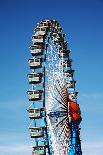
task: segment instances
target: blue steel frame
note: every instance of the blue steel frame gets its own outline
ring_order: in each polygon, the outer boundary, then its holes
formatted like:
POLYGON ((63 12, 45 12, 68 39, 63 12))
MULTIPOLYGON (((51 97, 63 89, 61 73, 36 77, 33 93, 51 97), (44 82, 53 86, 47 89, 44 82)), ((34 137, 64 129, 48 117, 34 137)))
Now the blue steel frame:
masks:
POLYGON ((69 147, 69 151, 71 151, 67 154, 70 155, 82 155, 81 144, 80 136, 80 132, 79 123, 81 122, 77 122, 71 121, 70 126, 70 132, 69 147))

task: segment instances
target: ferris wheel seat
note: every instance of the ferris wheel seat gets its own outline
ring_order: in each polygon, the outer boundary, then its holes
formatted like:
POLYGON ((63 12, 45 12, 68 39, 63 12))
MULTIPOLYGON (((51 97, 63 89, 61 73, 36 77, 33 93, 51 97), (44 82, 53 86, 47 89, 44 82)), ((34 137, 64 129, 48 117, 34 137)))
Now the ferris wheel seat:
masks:
POLYGON ((32 49, 31 51, 30 49, 32 56, 38 55, 42 55, 43 53, 43 49, 32 49))
POLYGON ((74 70, 70 69, 71 70, 67 70, 64 74, 65 75, 68 77, 73 77, 74 70))
POLYGON ((38 24, 37 28, 48 28, 49 24, 50 23, 45 22, 41 22, 43 23, 38 24))
POLYGON ((63 44, 64 40, 64 38, 57 36, 54 40, 54 44, 58 44, 57 45, 61 43, 63 44))
POLYGON ((59 26, 58 28, 57 26, 57 30, 61 32, 62 32, 63 28, 59 26))
POLYGON ((32 42, 34 43, 38 42, 43 43, 43 42, 45 38, 45 36, 43 35, 32 35, 32 42))
POLYGON ((34 38, 37 36, 33 37, 32 36, 32 40, 33 44, 39 42, 39 43, 43 43, 44 40, 42 36, 42 38, 34 38))
POLYGON ((64 42, 64 37, 61 36, 63 35, 57 35, 59 34, 55 33, 53 35, 54 39, 54 43, 55 41, 58 42, 64 42), (55 37, 54 38, 54 36, 55 36, 55 37))
POLYGON ((46 27, 51 26, 49 25, 55 22, 52 20, 42 20, 41 22, 37 24, 37 27, 46 27))
POLYGON ((62 60, 64 61, 60 63, 64 66, 62 67, 71 67, 71 64, 72 60, 70 59, 68 60, 62 60))
POLYGON ((45 35, 47 33, 44 31, 37 31, 35 34, 36 36, 41 35, 45 35))
POLYGON ((45 150, 46 152, 45 145, 41 145, 43 146, 33 146, 33 155, 46 155, 46 153, 45 150))
POLYGON ((29 113, 29 118, 32 119, 38 119, 44 117, 44 109, 42 108, 38 109, 40 108, 32 108, 27 110, 29 113))
POLYGON ((78 92, 70 92, 69 94, 69 98, 70 100, 74 100, 78 98, 77 97, 78 92))
POLYGON ((31 139, 32 138, 39 138, 44 136, 44 128, 42 127, 31 127, 33 128, 29 128, 30 132, 31 139))
POLYGON ((44 91, 40 90, 29 90, 31 91, 27 91, 28 95, 29 101, 34 101, 43 99, 42 98, 42 92, 44 91))
POLYGON ((60 49, 59 54, 64 54, 69 55, 70 51, 71 50, 61 50, 60 49))
POLYGON ((43 42, 35 42, 31 47, 30 45, 30 49, 32 56, 39 55, 43 54, 44 45, 43 42))
POLYGON ((59 58, 60 57, 68 58, 69 55, 70 54, 61 52, 57 54, 59 54, 59 58))
POLYGON ((71 88, 72 89, 73 88, 74 90, 76 81, 68 81, 67 84, 67 88, 71 88))
POLYGON ((44 43, 42 42, 36 42, 31 46, 35 46, 35 48, 43 48, 44 47, 44 43))
POLYGON ((47 31, 47 28, 45 27, 40 27, 38 26, 35 30, 35 36, 44 35, 42 36, 46 35, 47 31))
POLYGON ((34 84, 39 83, 42 81, 42 73, 33 73, 35 72, 28 74, 27 77, 28 75, 28 80, 30 84, 34 84))
POLYGON ((31 44, 30 48, 29 46, 31 53, 34 51, 36 52, 36 49, 38 53, 38 49, 40 51, 41 49, 41 52, 44 48, 44 46, 43 42, 34 42, 32 46, 31 44))
POLYGON ((42 58, 32 58, 28 60, 29 65, 31 69, 36 68, 41 68, 42 66, 42 58))

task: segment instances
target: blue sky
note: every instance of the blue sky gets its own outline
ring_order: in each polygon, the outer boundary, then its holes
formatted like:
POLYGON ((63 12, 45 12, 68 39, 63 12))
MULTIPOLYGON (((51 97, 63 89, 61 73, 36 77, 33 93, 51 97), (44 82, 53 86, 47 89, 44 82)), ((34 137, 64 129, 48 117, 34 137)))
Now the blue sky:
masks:
POLYGON ((82 114, 83 120, 81 126, 82 127, 81 134, 83 155, 102 155, 103 149, 103 137, 102 133, 103 129, 103 86, 102 82, 103 78, 103 73, 102 69, 103 63, 103 0, 47 0, 41 0, 37 1, 31 0, 0 0, 0 69, 1 73, 0 78, 0 123, 0 155, 28 155, 32 153, 29 146, 31 144, 28 129, 29 121, 28 116, 26 110, 28 108, 29 104, 26 93, 26 91, 29 87, 26 75, 29 71, 29 68, 27 64, 27 59, 31 57, 28 48, 31 43, 31 37, 33 30, 37 23, 43 19, 55 19, 59 21, 64 29, 69 46, 72 51, 71 56, 73 60, 73 67, 76 71, 75 74, 75 78, 77 81, 77 90, 79 91, 78 100, 81 107, 82 114))

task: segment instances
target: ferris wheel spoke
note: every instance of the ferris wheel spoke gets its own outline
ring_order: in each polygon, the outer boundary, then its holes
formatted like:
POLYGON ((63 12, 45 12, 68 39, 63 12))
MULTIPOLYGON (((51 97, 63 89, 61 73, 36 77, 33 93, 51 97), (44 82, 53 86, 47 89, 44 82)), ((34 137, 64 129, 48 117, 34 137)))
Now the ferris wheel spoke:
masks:
MULTIPOLYGON (((66 124, 62 122, 65 121, 67 117, 66 115, 62 120, 55 125, 54 130, 54 132, 56 128, 62 123, 62 125, 63 125, 66 124)), ((62 126, 62 127, 63 127, 63 126, 62 126)))
POLYGON ((65 134, 67 128, 68 122, 68 118, 66 118, 65 121, 63 129, 62 129, 60 134, 59 137, 63 134, 65 134))
POLYGON ((52 100, 55 100, 51 103, 51 106, 55 107, 53 109, 57 110, 57 109, 64 108, 64 110, 66 111, 67 109, 66 105, 60 99, 57 99, 57 97, 53 96, 54 94, 52 95, 52 100), (59 103, 59 105, 58 106, 57 105, 55 106, 55 104, 54 103, 59 103), (60 105, 62 105, 61 107, 60 105), (57 102, 56 101, 57 101, 57 102), (59 106, 59 107, 58 107, 59 106), (56 109, 55 108, 56 108, 56 109))
POLYGON ((67 110, 67 106, 62 102, 58 100, 58 99, 54 97, 55 100, 58 101, 59 104, 60 102, 61 106, 62 104, 65 109, 66 110, 67 110))
POLYGON ((63 111, 67 110, 66 111, 68 110, 63 107, 60 108, 64 110, 63 111))
POLYGON ((63 97, 66 103, 68 95, 64 90, 65 89, 62 89, 61 92, 62 99, 63 97))
POLYGON ((66 101, 68 98, 68 94, 67 90, 65 86, 61 87, 60 82, 58 80, 61 92, 64 92, 66 96, 66 101))
POLYGON ((71 126, 70 125, 68 121, 67 119, 66 126, 64 132, 65 137, 67 137, 68 138, 70 130, 71 129, 67 126, 71 126))
POLYGON ((66 121, 64 125, 61 129, 61 133, 60 131, 59 135, 60 139, 62 134, 65 138, 65 133, 66 123, 66 121))
POLYGON ((58 93, 61 97, 61 99, 60 97, 61 101, 65 104, 65 107, 67 107, 65 99, 63 97, 57 88, 56 89, 58 93))
MULTIPOLYGON (((66 109, 67 109, 67 105, 63 99, 62 97, 58 97, 58 94, 57 96, 55 92, 54 94, 54 91, 51 92, 53 99, 54 99, 66 109), (58 98, 60 99, 57 99, 58 98)), ((60 94, 59 90, 56 91, 60 94)))
MULTIPOLYGON (((67 90, 66 92, 64 88, 63 90, 62 86, 59 90, 60 90, 61 97, 63 98, 65 102, 67 102, 68 96, 67 90), (64 95, 63 93, 64 91, 64 95)), ((64 85, 64 87, 65 87, 65 86, 64 85)), ((57 87, 56 86, 56 88, 57 88, 57 87)))

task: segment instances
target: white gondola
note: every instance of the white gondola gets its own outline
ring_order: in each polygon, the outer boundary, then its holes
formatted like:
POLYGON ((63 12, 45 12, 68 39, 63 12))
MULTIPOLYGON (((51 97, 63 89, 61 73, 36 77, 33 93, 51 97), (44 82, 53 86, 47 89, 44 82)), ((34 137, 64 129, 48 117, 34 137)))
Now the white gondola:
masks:
POLYGON ((42 43, 43 43, 44 39, 44 36, 42 35, 37 35, 39 36, 32 35, 32 40, 33 44, 37 42, 42 43))
POLYGON ((38 24, 38 26, 36 27, 41 28, 48 28, 49 23, 44 21, 42 23, 38 24))
POLYGON ((39 27, 35 29, 35 36, 41 35, 45 35, 47 30, 45 27, 40 27, 42 28, 39 27))
POLYGON ((33 150, 32 154, 35 155, 46 155, 46 150, 45 145, 40 145, 42 146, 35 146, 31 147, 33 148, 33 150))
POLYGON ((54 42, 55 41, 59 43, 60 42, 64 42, 64 38, 60 36, 56 36, 58 37, 54 38, 54 42))
POLYGON ((34 101, 43 99, 42 98, 42 92, 44 91, 40 90, 29 90, 28 92, 27 90, 29 101, 34 101))
POLYGON ((68 44, 65 40, 63 44, 62 42, 60 43, 63 48, 66 49, 67 49, 67 44, 68 44))
POLYGON ((56 38, 54 41, 55 46, 56 45, 60 45, 62 43, 63 45, 63 40, 64 42, 63 38, 56 38))
POLYGON ((74 70, 70 69, 72 70, 68 70, 63 74, 67 77, 73 77, 74 70))
POLYGON ((60 33, 63 29, 63 28, 59 26, 58 28, 57 26, 58 31, 60 31, 60 33))
POLYGON ((40 83, 42 80, 42 73, 38 73, 35 72, 27 74, 29 83, 32 84, 40 83))
POLYGON ((32 56, 38 55, 42 55, 43 53, 43 49, 36 49, 34 48, 33 50, 33 48, 29 51, 31 51, 32 56))
POLYGON ((37 68, 41 68, 42 66, 42 58, 32 58, 28 60, 29 65, 31 69, 35 68, 33 69, 37 68))
POLYGON ((70 52, 70 50, 60 50, 58 54, 61 56, 66 57, 68 57, 70 52))
POLYGON ((30 133, 31 138, 39 138, 44 136, 44 129, 46 128, 40 127, 31 127, 30 129, 29 127, 30 133))
POLYGON ((40 42, 38 42, 34 43, 31 47, 30 45, 30 51, 33 56, 38 55, 39 55, 43 54, 44 44, 40 42))
POLYGON ((72 60, 70 59, 68 60, 63 60, 62 63, 63 67, 71 67, 71 64, 72 60))
POLYGON ((39 108, 41 109, 37 108, 31 108, 27 110, 29 114, 29 118, 32 119, 38 119, 44 117, 44 108, 39 108))
POLYGON ((74 90, 75 86, 76 81, 68 81, 67 84, 67 88, 73 88, 74 90))
POLYGON ((42 20, 42 23, 46 22, 44 23, 50 23, 52 21, 50 20, 42 20))
POLYGON ((69 99, 73 100, 72 99, 74 100, 78 98, 77 97, 78 92, 70 92, 69 95, 69 99))

